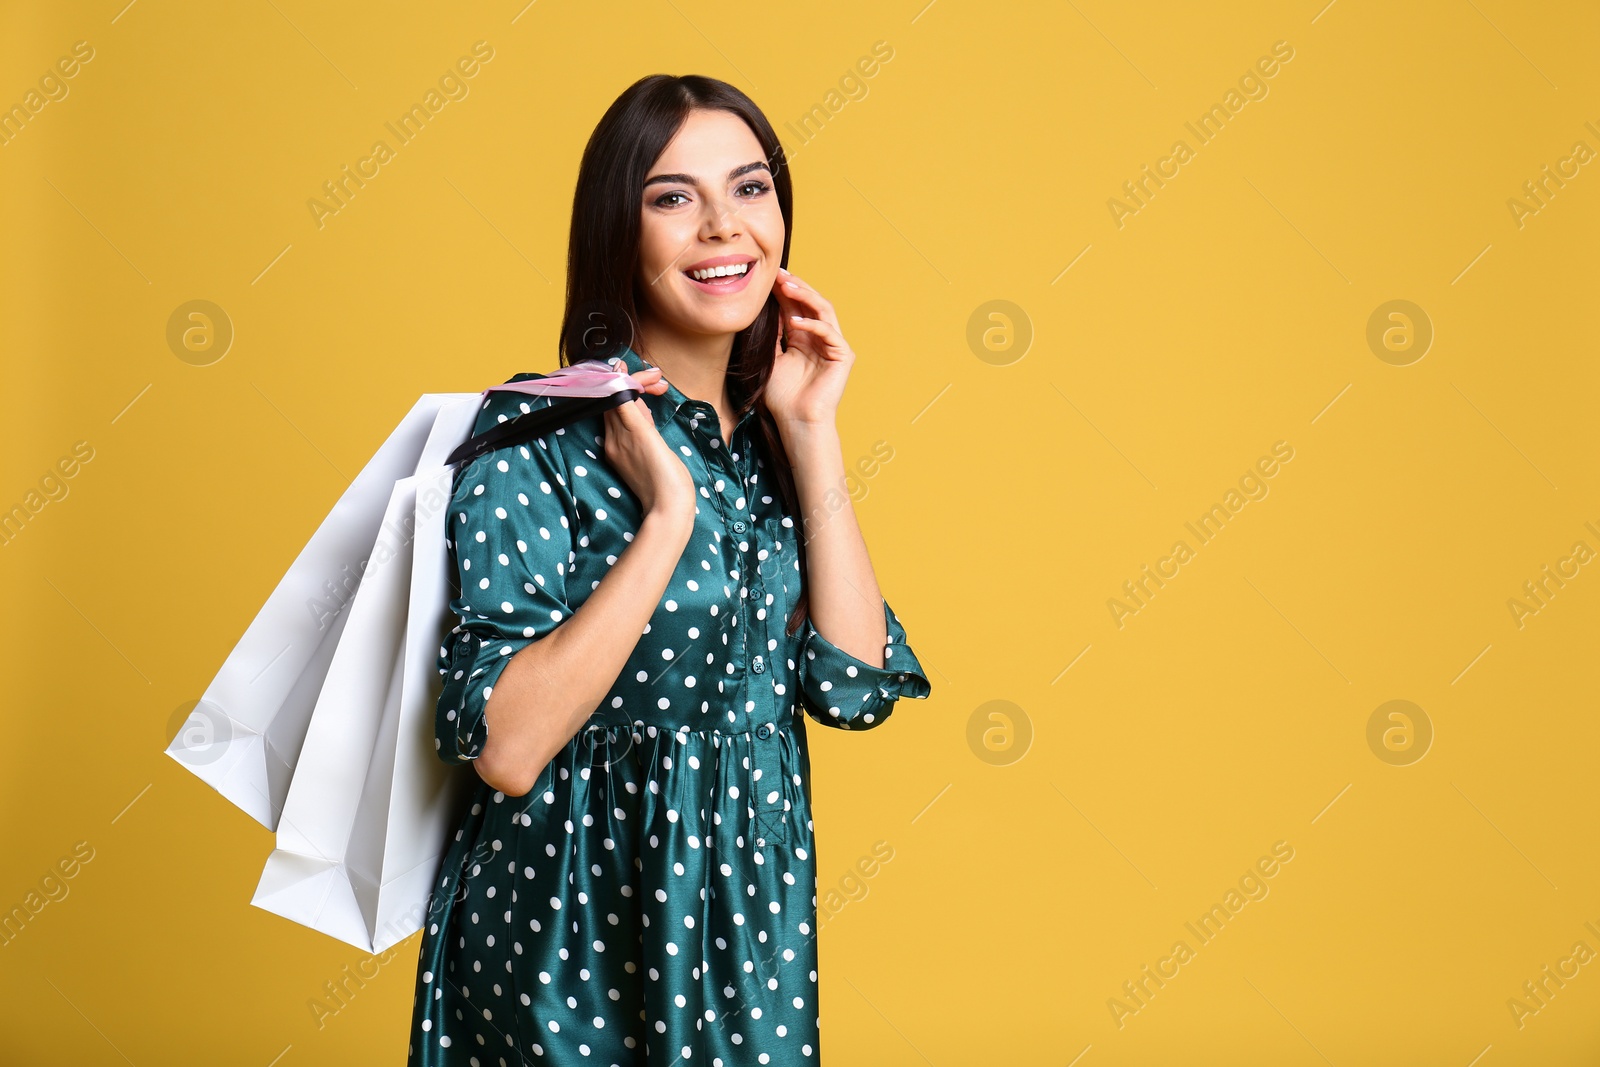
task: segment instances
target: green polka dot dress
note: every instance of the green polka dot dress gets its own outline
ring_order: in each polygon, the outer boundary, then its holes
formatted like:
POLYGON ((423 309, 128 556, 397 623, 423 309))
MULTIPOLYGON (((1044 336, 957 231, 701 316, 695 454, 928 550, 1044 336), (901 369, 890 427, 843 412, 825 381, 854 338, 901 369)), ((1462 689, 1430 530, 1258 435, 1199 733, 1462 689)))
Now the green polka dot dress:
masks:
MULTIPOLYGON (((552 759, 526 797, 507 796, 477 779, 473 798, 444 858, 423 928, 408 1063, 413 1067, 491 1065, 814 1064, 819 1063, 815 856, 805 720, 852 731, 882 725, 900 697, 928 697, 931 687, 886 599, 885 667, 879 669, 837 648, 805 622, 790 636, 784 623, 800 592, 795 526, 756 452, 756 417, 747 414, 724 442, 713 406, 670 390, 646 397, 659 431, 693 473, 698 493, 695 527, 668 587, 621 675, 583 729, 552 759)), ((603 418, 596 415, 539 440, 497 450, 462 468, 446 520, 460 594, 451 604, 461 620, 440 649, 436 741, 442 761, 466 764, 483 750, 486 700, 509 657, 571 616, 625 550, 643 519, 636 498, 603 457, 603 418)), ((498 391, 487 396, 475 433, 550 400, 498 391)), ((623 351, 630 372, 647 366, 634 351, 623 351)))

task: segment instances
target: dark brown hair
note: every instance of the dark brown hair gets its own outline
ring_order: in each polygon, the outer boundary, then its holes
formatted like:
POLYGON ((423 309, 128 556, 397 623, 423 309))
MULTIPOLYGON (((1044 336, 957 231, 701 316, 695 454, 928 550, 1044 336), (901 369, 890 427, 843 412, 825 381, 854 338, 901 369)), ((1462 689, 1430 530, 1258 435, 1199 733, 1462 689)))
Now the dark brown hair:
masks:
MULTIPOLYGON (((634 343, 644 296, 639 284, 640 200, 648 173, 694 109, 724 110, 741 118, 754 134, 766 158, 786 230, 780 266, 786 267, 792 234, 792 183, 783 147, 762 111, 741 91, 726 82, 702 76, 654 74, 635 81, 610 105, 588 140, 579 166, 569 239, 566 297, 559 342, 562 367, 586 359, 608 359, 634 343)), ((799 505, 793 474, 774 421, 762 401, 782 320, 777 298, 769 294, 753 324, 735 334, 727 374, 735 420, 756 409, 756 434, 786 513, 799 519, 799 505)), ((803 592, 785 625, 792 634, 807 614, 807 598, 803 592)), ((797 524, 796 542, 802 573, 805 567, 804 539, 797 524)))

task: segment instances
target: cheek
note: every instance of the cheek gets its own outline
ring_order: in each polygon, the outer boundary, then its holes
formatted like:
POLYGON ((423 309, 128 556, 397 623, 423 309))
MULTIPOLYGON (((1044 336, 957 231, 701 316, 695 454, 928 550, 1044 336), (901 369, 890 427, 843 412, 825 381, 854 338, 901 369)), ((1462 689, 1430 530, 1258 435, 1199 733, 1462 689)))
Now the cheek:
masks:
POLYGON ((763 251, 770 256, 775 262, 782 252, 786 229, 780 209, 775 204, 756 220, 755 233, 758 241, 763 247, 763 251))
POLYGON ((692 224, 664 218, 647 213, 642 216, 639 243, 641 270, 650 278, 659 277, 665 271, 672 268, 685 249, 692 246, 694 234, 692 224))
POLYGON ((651 277, 660 272, 663 259, 668 255, 664 251, 668 244, 659 219, 653 218, 647 214, 642 217, 639 240, 640 267, 642 272, 651 277))

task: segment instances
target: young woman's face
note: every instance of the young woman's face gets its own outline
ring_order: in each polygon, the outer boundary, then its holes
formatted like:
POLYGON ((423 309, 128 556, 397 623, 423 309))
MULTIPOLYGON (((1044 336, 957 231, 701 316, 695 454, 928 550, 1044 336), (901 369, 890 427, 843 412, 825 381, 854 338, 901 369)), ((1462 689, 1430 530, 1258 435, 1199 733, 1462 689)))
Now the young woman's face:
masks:
POLYGON ((649 306, 648 313, 675 331, 705 335, 733 334, 748 327, 757 317, 774 286, 785 237, 784 221, 761 144, 741 118, 727 111, 695 109, 650 170, 642 193, 639 282, 649 306))

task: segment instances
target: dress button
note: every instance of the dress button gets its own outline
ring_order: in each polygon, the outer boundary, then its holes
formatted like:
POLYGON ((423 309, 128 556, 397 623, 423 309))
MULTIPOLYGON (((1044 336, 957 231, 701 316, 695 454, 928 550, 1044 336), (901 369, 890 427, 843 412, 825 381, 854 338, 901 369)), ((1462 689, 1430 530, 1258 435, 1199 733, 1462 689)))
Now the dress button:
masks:
POLYGON ((736 520, 732 525, 732 529, 737 533, 742 533, 746 528, 746 523, 742 520, 736 520))
POLYGON ((764 672, 764 661, 762 656, 758 655, 753 658, 751 665, 753 672, 759 674, 764 672))
POLYGON ((758 738, 765 739, 769 737, 771 733, 771 727, 767 724, 762 724, 756 731, 758 738))

